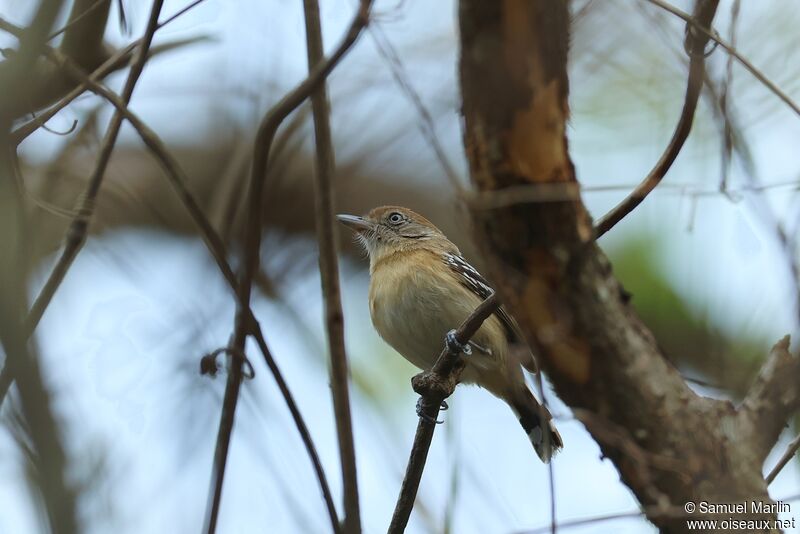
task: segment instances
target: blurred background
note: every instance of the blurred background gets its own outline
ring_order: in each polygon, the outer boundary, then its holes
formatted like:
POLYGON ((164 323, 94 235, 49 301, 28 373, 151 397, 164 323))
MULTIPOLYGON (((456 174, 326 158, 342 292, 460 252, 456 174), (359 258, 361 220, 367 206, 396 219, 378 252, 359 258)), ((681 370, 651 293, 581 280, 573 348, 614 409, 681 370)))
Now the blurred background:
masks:
MULTIPOLYGON (((91 236, 35 332, 35 343, 70 461, 69 482, 80 489, 79 514, 84 531, 128 533, 197 532, 202 527, 225 379, 199 375, 199 358, 229 341, 235 309, 229 290, 157 165, 131 128, 125 125, 99 198, 91 236)), ((798 330, 798 290, 789 265, 798 260, 800 162, 797 158, 800 119, 720 48, 708 58, 708 81, 689 141, 666 179, 644 203, 600 241, 634 302, 666 353, 703 394, 738 399, 776 340, 798 330), (788 245, 776 238, 776 224, 783 225, 788 245)), ((337 211, 360 214, 381 203, 408 205, 439 225, 477 266, 467 212, 452 179, 469 188, 461 139, 457 63, 457 7, 451 0, 378 0, 373 24, 329 79, 336 158, 337 211)), ((147 63, 130 106, 166 141, 189 175, 191 188, 234 252, 242 231, 243 190, 255 129, 263 113, 307 73, 302 3, 283 0, 226 2, 206 0, 157 33, 154 42, 193 41, 147 63)), ((683 21, 643 0, 575 0, 570 72, 571 102, 570 148, 588 209, 598 219, 648 173, 668 142, 682 103, 687 71, 683 21)), ((329 382, 314 225, 312 180, 313 142, 310 108, 305 105, 284 124, 270 168, 261 277, 254 307, 268 342, 308 422, 338 505, 341 483, 329 382)), ((435 437, 408 532, 509 533, 549 526, 551 492, 547 467, 539 462, 509 409, 483 390, 459 387, 435 437)), ((369 322, 367 261, 344 230, 340 231, 341 274, 364 531, 385 532, 398 493, 417 420, 409 380, 417 371, 379 339, 369 322)), ((260 357, 250 356, 257 376, 243 385, 226 477, 218 532, 327 532, 330 528, 316 478, 282 398, 260 357)), ((29 297, 33 300, 57 258, 71 212, 78 203, 113 109, 87 92, 47 124, 55 132, 78 128, 65 136, 40 129, 20 146, 22 174, 36 227, 29 297)), ((556 513, 559 522, 638 510, 638 504, 585 430, 551 391, 548 396, 566 445, 553 464, 556 513)), ((794 100, 800 99, 800 12, 781 1, 742 2, 737 16, 733 0, 722 0, 714 26, 728 40, 734 27, 736 48, 794 100)), ((0 532, 25 533, 47 530, 46 516, 26 451, 14 388, 0 412, 0 532)), ((114 2, 105 39, 120 48, 142 35, 150 2, 114 2)), ((321 0, 326 50, 337 43, 355 10, 356 0, 321 0)), ((569 532, 654 532, 644 519, 628 518, 571 528, 569 532)), ((795 459, 769 488, 773 499, 800 493, 800 471, 795 459)), ((22 26, 30 22, 36 2, 0 0, 0 16, 22 26)), ((798 428, 788 428, 764 468, 769 470, 798 428)), ((162 18, 182 9, 187 0, 167 0, 162 18)), ((124 71, 106 79, 116 91, 124 84, 124 71)), ((16 47, 16 39, 0 32, 0 47, 16 47)), ((675 1, 676 6, 691 12, 691 2, 675 1)))

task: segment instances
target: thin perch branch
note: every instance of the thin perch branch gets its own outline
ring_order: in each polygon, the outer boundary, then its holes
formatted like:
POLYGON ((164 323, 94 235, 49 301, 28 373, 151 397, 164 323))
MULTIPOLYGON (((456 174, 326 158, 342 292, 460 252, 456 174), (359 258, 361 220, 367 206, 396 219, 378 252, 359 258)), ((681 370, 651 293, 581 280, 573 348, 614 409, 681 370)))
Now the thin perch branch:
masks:
MULTIPOLYGON (((348 385, 349 379, 348 363, 345 346, 343 317, 337 258, 337 237, 333 203, 333 185, 335 160, 330 123, 330 107, 324 79, 311 96, 315 133, 316 162, 315 171, 315 220, 319 251, 319 264, 330 357, 330 379, 343 483, 344 515, 342 530, 346 533, 356 533, 361 531, 356 459, 348 385)), ((310 72, 323 61, 324 57, 319 5, 317 0, 304 0, 304 12, 306 31, 307 57, 310 72)))
MULTIPOLYGON (((304 101, 330 73, 354 43, 369 20, 369 10, 372 0, 361 0, 356 14, 343 40, 330 56, 315 67, 308 77, 271 108, 262 120, 256 136, 253 161, 247 195, 249 201, 244 243, 245 256, 238 289, 239 302, 232 344, 233 350, 243 353, 245 340, 250 321, 246 311, 249 304, 253 281, 258 268, 263 218, 262 209, 264 182, 272 142, 279 127, 288 115, 304 101)), ((210 534, 215 532, 221 499, 222 486, 242 373, 242 361, 238 358, 233 360, 229 372, 215 452, 211 491, 205 530, 210 534)))
POLYGON ((695 16, 687 24, 685 47, 691 58, 685 96, 682 111, 670 142, 659 160, 644 180, 620 203, 599 220, 595 229, 596 239, 603 235, 637 207, 660 182, 669 170, 683 147, 690 133, 705 74, 705 60, 704 49, 709 39, 707 34, 693 31, 697 24, 706 27, 710 25, 717 8, 718 0, 709 0, 696 3, 695 16))
MULTIPOLYGON (((412 380, 412 385, 415 391, 421 395, 423 410, 419 421, 406 471, 391 522, 388 530, 388 534, 400 534, 405 531, 416 497, 432 439, 442 402, 453 393, 465 364, 460 352, 452 351, 446 345, 431 370, 417 375, 412 380)), ((495 293, 483 301, 461 325, 456 332, 456 340, 464 346, 478 330, 486 319, 498 309, 499 303, 495 293)))

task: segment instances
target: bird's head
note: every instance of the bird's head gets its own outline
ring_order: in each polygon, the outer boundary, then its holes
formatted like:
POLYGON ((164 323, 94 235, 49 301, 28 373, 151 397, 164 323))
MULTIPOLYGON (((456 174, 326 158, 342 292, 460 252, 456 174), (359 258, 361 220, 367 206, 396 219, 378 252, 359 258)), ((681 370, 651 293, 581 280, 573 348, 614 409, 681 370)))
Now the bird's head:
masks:
POLYGON ((395 206, 381 206, 374 209, 364 216, 358 216, 342 214, 337 215, 337 219, 344 225, 353 230, 358 240, 367 252, 373 265, 382 258, 393 253, 418 248, 432 247, 440 248, 446 244, 454 247, 439 229, 423 216, 407 208, 395 206))

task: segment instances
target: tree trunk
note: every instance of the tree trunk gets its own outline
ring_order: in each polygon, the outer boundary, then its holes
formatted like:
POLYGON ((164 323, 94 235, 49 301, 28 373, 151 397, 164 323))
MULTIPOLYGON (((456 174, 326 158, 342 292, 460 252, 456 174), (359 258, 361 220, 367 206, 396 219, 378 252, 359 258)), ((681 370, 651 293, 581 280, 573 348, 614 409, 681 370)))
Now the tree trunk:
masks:
MULTIPOLYGON (((648 516, 664 532, 686 531, 685 502, 734 503, 770 502, 761 466, 791 412, 797 409, 800 362, 788 353, 788 338, 776 345, 761 376, 742 405, 697 396, 662 355, 652 335, 637 317, 622 286, 613 277, 610 263, 595 242, 592 221, 580 198, 567 143, 568 94, 567 61, 569 16, 566 2, 550 0, 460 0, 461 57, 460 68, 464 120, 464 139, 472 180, 482 197, 500 198, 498 191, 523 187, 549 195, 550 201, 515 203, 508 190, 492 209, 474 209, 474 220, 479 240, 494 260, 490 268, 503 302, 513 311, 560 397, 572 408, 643 505, 648 516)), ((772 519, 776 514, 719 514, 711 519, 772 519)), ((689 518, 704 518, 696 512, 689 518)))

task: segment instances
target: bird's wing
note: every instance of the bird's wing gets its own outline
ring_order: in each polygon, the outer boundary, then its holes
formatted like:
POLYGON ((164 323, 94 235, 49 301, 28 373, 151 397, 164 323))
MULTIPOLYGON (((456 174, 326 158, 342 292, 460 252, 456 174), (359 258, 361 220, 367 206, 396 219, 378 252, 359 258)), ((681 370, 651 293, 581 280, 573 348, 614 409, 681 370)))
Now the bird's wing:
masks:
MULTIPOLYGON (((494 291, 486 279, 460 255, 448 253, 444 256, 447 264, 457 275, 462 284, 468 289, 484 300, 490 296, 494 291)), ((532 372, 537 372, 537 366, 532 354, 526 345, 518 325, 502 306, 494 313, 500 320, 506 331, 507 338, 510 344, 525 345, 524 350, 520 347, 512 350, 513 354, 525 368, 532 372)))

